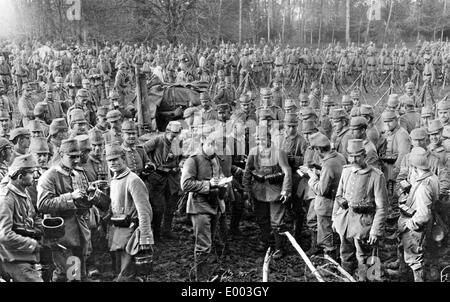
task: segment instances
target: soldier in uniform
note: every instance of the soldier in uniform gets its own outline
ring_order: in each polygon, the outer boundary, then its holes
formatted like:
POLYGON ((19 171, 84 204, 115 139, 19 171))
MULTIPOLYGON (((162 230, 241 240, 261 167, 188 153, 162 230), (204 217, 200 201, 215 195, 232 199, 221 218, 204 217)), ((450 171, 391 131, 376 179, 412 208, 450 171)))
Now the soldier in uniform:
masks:
POLYGON ((320 119, 320 125, 325 132, 326 136, 329 138, 331 138, 333 130, 333 127, 330 116, 332 112, 332 108, 336 107, 335 106, 335 102, 327 95, 325 95, 322 101, 323 108, 322 109, 320 119))
POLYGON ((111 201, 112 226, 109 230, 109 250, 116 253, 117 264, 120 265, 120 272, 115 281, 132 281, 136 274, 136 269, 134 265, 134 256, 138 255, 145 256, 143 255, 152 256, 154 240, 151 226, 153 213, 149 200, 149 193, 145 184, 140 178, 127 167, 125 155, 122 147, 118 144, 112 144, 106 146, 106 158, 109 168, 113 174, 111 181, 110 197, 111 201))
POLYGON ((48 86, 45 99, 42 101, 47 105, 48 109, 48 120, 51 121, 55 119, 56 118, 61 118, 65 117, 65 114, 63 108, 61 104, 64 100, 61 101, 53 99, 53 91, 51 87, 52 86, 48 86))
POLYGON ((426 107, 422 107, 421 111, 420 122, 420 127, 427 129, 430 121, 435 119, 435 113, 433 109, 429 107, 425 106, 426 107))
POLYGON ((272 103, 276 106, 282 108, 283 103, 283 99, 282 82, 280 78, 275 78, 273 82, 273 88, 271 89, 272 97, 272 103))
POLYGON ((282 149, 286 152, 288 159, 288 163, 291 169, 292 181, 292 192, 291 203, 290 203, 294 220, 294 237, 299 240, 303 226, 302 200, 305 188, 307 186, 305 178, 301 178, 296 172, 303 163, 304 155, 307 147, 307 143, 303 137, 298 131, 298 118, 296 113, 286 113, 284 123, 285 134, 282 141, 282 149))
POLYGON ((379 151, 381 142, 380 137, 381 136, 380 132, 374 123, 374 111, 372 106, 368 105, 362 105, 361 108, 360 112, 361 116, 365 118, 367 121, 367 128, 366 133, 368 140, 370 140, 375 146, 377 151, 379 151))
POLYGON ((308 97, 309 99, 309 106, 315 109, 319 109, 320 107, 320 98, 321 92, 320 87, 318 82, 314 81, 311 85, 311 91, 308 97))
POLYGON ((384 226, 388 204, 385 177, 381 171, 371 166, 366 164, 365 151, 363 140, 353 139, 349 141, 347 152, 350 165, 344 167, 342 173, 337 191, 332 214, 333 227, 340 236, 341 244, 340 248, 341 264, 344 269, 351 273, 354 271, 354 261, 355 255, 358 265, 358 276, 360 281, 365 281, 367 277, 367 259, 371 253, 372 248, 376 245, 383 234, 384 226))
POLYGON ((415 282, 424 282, 424 266, 426 250, 424 250, 427 239, 427 225, 432 222, 433 209, 432 205, 436 203, 439 198, 439 182, 437 176, 430 171, 430 164, 426 154, 426 150, 420 147, 416 147, 411 150, 410 157, 410 162, 415 179, 408 197, 401 211, 400 217, 398 221, 398 227, 403 248, 405 262, 413 271, 415 282))
POLYGON ((195 152, 195 154, 188 157, 184 163, 180 182, 182 190, 189 194, 188 197, 186 213, 190 216, 192 222, 195 239, 194 258, 194 268, 196 281, 208 281, 213 272, 210 266, 213 255, 213 241, 218 220, 219 210, 219 200, 221 191, 219 185, 219 180, 223 175, 216 152, 217 144, 215 137, 204 135, 201 140, 201 148, 195 152))
POLYGON ((443 145, 442 135, 443 129, 443 127, 440 120, 433 120, 429 122, 428 131, 429 137, 430 139, 430 143, 427 148, 431 152, 436 155, 439 160, 440 165, 445 166, 447 163, 448 158, 447 153, 443 145))
POLYGON ((84 113, 81 109, 75 109, 71 111, 70 134, 69 135, 70 137, 74 137, 78 135, 88 134, 89 126, 84 113))
POLYGON ((82 75, 79 68, 76 64, 72 64, 72 69, 68 75, 66 77, 64 81, 64 84, 68 87, 69 91, 69 97, 73 100, 71 101, 75 102, 75 98, 77 95, 78 90, 82 88, 82 75))
POLYGON ((436 107, 437 115, 437 120, 438 118, 441 122, 442 126, 450 125, 450 106, 448 102, 443 100, 439 102, 436 107))
POLYGON ((10 116, 6 111, 2 110, 0 110, 0 137, 8 139, 9 137, 9 133, 11 129, 11 123, 10 116))
POLYGON ((112 110, 107 113, 106 117, 108 122, 110 126, 110 129, 106 131, 103 135, 106 143, 112 143, 116 142, 120 144, 123 142, 122 136, 121 133, 121 128, 123 120, 123 117, 121 112, 117 110, 112 110))
POLYGON ((353 103, 349 95, 343 95, 341 103, 342 103, 342 108, 346 111, 349 116, 353 107, 353 103))
POLYGON ((76 98, 74 105, 69 108, 67 112, 67 118, 69 126, 71 124, 72 116, 72 111, 76 109, 79 109, 83 111, 86 120, 90 125, 95 124, 96 120, 96 119, 95 115, 96 111, 93 106, 89 102, 89 95, 87 90, 82 88, 77 91, 76 98))
POLYGON ((256 146, 251 149, 247 159, 244 175, 243 183, 244 187, 244 199, 254 201, 255 213, 260 230, 261 245, 266 249, 269 245, 271 228, 275 238, 275 248, 274 257, 279 258, 283 256, 284 252, 284 244, 285 238, 280 233, 284 231, 285 225, 286 203, 291 196, 292 188, 292 180, 291 169, 288 163, 286 152, 280 149, 272 142, 272 138, 268 127, 260 125, 257 129, 258 142, 256 146))
POLYGON ((53 275, 53 281, 67 281, 66 265, 68 257, 75 256, 80 259, 80 267, 76 268, 80 271, 82 281, 87 280, 85 263, 88 245, 90 238, 90 231, 88 226, 89 212, 89 208, 92 204, 87 197, 87 185, 81 179, 79 172, 75 170, 79 162, 81 154, 77 139, 70 139, 62 141, 59 151, 60 155, 60 163, 52 167, 39 178, 38 185, 38 208, 41 213, 64 218, 65 235, 56 242, 67 248, 64 251, 60 248, 53 250, 53 257, 56 268, 53 275))
POLYGON ((385 110, 382 115, 382 118, 385 128, 383 136, 386 140, 386 150, 379 156, 383 163, 383 170, 387 184, 388 192, 391 203, 391 210, 397 211, 397 202, 394 198, 394 188, 396 179, 400 169, 400 165, 405 155, 408 154, 411 148, 411 144, 409 135, 406 130, 399 125, 397 116, 395 112, 390 110, 385 110))
POLYGON ((9 163, 11 162, 12 151, 12 147, 13 147, 9 141, 8 140, 4 138, 0 138, 0 183, 4 177, 7 176, 9 163))
POLYGON ((250 133, 254 133, 256 127, 257 121, 256 113, 250 110, 251 102, 246 95, 242 95, 239 99, 240 104, 240 108, 233 113, 230 119, 235 125, 237 122, 242 123, 244 127, 245 135, 244 133, 245 143, 244 154, 247 155, 251 147, 250 147, 252 140, 250 133))
POLYGON ((324 254, 331 256, 332 258, 336 258, 336 249, 334 245, 333 236, 332 223, 331 219, 333 207, 333 203, 337 190, 343 167, 346 163, 344 156, 331 149, 331 145, 329 139, 324 135, 320 133, 309 136, 309 141, 312 148, 316 150, 321 160, 321 165, 322 169, 319 173, 313 169, 306 169, 304 172, 308 173, 309 177, 308 185, 315 194, 314 208, 317 219, 317 246, 323 250, 324 254))
POLYGON ((30 144, 30 134, 27 128, 16 128, 11 131, 9 139, 13 146, 12 154, 10 162, 11 164, 14 160, 14 158, 23 155, 27 155, 30 144))
POLYGON ((143 144, 143 147, 148 156, 150 165, 152 165, 155 171, 148 176, 148 180, 150 184, 150 193, 153 212, 153 229, 156 241, 159 241, 161 235, 168 239, 174 239, 176 238, 172 231, 172 225, 173 215, 178 199, 180 189, 179 185, 180 171, 179 165, 181 152, 176 144, 180 142, 177 138, 181 131, 181 124, 177 121, 170 121, 166 128, 166 132, 155 136, 143 144))
POLYGON ((352 138, 352 134, 349 128, 349 118, 344 110, 345 109, 334 109, 331 115, 331 119, 333 123, 333 133, 331 137, 331 145, 332 149, 343 155, 347 158, 346 148, 347 149, 348 140, 352 138))
POLYGON ((105 106, 100 106, 102 107, 98 107, 96 115, 97 121, 96 125, 92 128, 95 129, 96 129, 104 133, 109 130, 109 124, 106 117, 108 112, 108 108, 105 106))
POLYGON ((39 252, 41 248, 41 240, 42 232, 40 219, 35 210, 31 201, 26 193, 26 188, 32 185, 34 169, 37 165, 32 155, 28 154, 16 158, 8 170, 8 174, 10 178, 9 182, 6 187, 0 190, 0 194, 2 202, 0 202, 0 235, 0 270, 5 279, 11 279, 15 282, 43 282, 40 272, 36 266, 39 260, 39 252))
POLYGON ((9 115, 11 119, 14 107, 12 100, 8 97, 8 94, 6 88, 2 82, 0 80, 0 110, 3 110, 6 111, 9 115))
POLYGON ((11 70, 9 65, 6 61, 4 56, 0 55, 0 84, 1 82, 4 86, 6 91, 8 91, 11 84, 11 70))
POLYGON ((420 107, 420 104, 418 103, 418 99, 414 92, 415 87, 413 82, 407 82, 405 85, 405 94, 404 94, 399 98, 400 104, 401 107, 405 107, 404 106, 405 101, 409 98, 413 100, 413 103, 415 107, 420 107))
POLYGON ((414 104, 413 99, 409 98, 403 100, 404 110, 404 114, 400 116, 399 121, 400 126, 402 127, 409 133, 414 129, 419 127, 420 125, 420 113, 416 112, 414 104))
POLYGON ((58 151, 60 147, 62 140, 68 139, 68 128, 66 120, 63 117, 58 119, 54 119, 51 123, 49 127, 49 134, 48 141, 50 152, 51 158, 48 164, 52 165, 59 162, 59 153, 58 151))
POLYGON ((381 163, 378 156, 376 147, 373 142, 368 139, 367 135, 367 131, 368 123, 366 119, 361 116, 351 118, 349 127, 352 134, 352 139, 362 139, 363 143, 366 153, 366 163, 376 168, 381 169, 381 163))
POLYGON ((37 103, 34 109, 34 113, 35 119, 31 121, 30 121, 29 125, 32 124, 39 124, 42 129, 43 135, 44 137, 48 137, 49 133, 49 125, 47 124, 48 118, 48 105, 42 102, 38 102, 40 103, 37 103))
POLYGON ((141 175, 146 165, 149 160, 147 154, 142 147, 137 145, 137 127, 134 121, 124 121, 122 125, 122 136, 123 142, 121 146, 124 151, 126 160, 127 167, 133 172, 139 176, 141 175))
POLYGON ((256 109, 256 114, 257 120, 261 120, 262 112, 265 111, 269 110, 272 118, 274 120, 282 121, 284 119, 284 115, 283 111, 280 107, 273 103, 272 95, 271 90, 270 90, 266 88, 262 88, 260 93, 261 95, 261 100, 260 105, 261 106, 256 109))
POLYGON ((103 136, 103 133, 99 130, 94 128, 89 131, 89 138, 91 146, 91 152, 89 153, 87 161, 84 167, 85 172, 87 177, 90 182, 101 180, 107 180, 110 178, 106 161, 104 157, 105 143, 103 136))
POLYGON ((32 87, 27 83, 22 86, 24 90, 22 95, 18 101, 18 106, 19 112, 22 120, 22 124, 25 128, 27 126, 28 122, 34 118, 33 109, 34 109, 34 105, 31 94, 32 90, 32 87))

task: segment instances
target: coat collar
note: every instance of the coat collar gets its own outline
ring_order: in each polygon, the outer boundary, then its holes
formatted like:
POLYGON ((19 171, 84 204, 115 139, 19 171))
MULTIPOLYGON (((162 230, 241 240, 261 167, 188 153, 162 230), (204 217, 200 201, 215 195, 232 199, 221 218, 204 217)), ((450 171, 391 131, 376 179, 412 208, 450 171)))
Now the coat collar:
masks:
POLYGON ((7 188, 11 191, 20 196, 24 198, 27 198, 27 196, 25 192, 21 191, 15 186, 10 182, 7 184, 7 188))
POLYGON ((124 171, 120 174, 116 175, 114 175, 112 179, 121 179, 129 175, 131 171, 127 166, 124 171))

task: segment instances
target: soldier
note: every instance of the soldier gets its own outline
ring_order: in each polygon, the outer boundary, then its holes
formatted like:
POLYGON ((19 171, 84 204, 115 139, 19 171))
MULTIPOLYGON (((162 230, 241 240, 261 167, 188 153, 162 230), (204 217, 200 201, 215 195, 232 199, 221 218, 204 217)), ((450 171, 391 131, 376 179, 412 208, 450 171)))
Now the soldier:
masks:
POLYGON ((332 110, 335 106, 335 102, 327 95, 325 95, 322 101, 323 106, 320 119, 320 125, 325 132, 326 136, 329 138, 331 138, 333 130, 333 128, 330 116, 333 111, 332 110))
POLYGON ((316 150, 321 160, 321 168, 320 175, 314 169, 307 169, 301 172, 307 173, 309 177, 308 185, 316 195, 314 204, 314 208, 317 219, 317 246, 323 250, 324 254, 336 259, 336 249, 334 245, 331 216, 332 216, 333 203, 341 175, 343 166, 347 163, 344 156, 331 149, 330 141, 326 136, 320 133, 317 133, 309 137, 311 147, 316 150))
POLYGON ((189 194, 186 211, 190 217, 192 222, 195 239, 194 258, 194 262, 195 277, 196 281, 207 281, 212 273, 210 265, 212 256, 213 240, 218 219, 220 187, 219 180, 223 175, 216 152, 216 138, 210 134, 209 136, 203 135, 201 141, 201 148, 195 154, 190 156, 184 163, 180 182, 182 190, 189 194))
POLYGON ((376 87, 377 85, 377 78, 376 74, 377 66, 377 61, 373 51, 369 50, 368 51, 366 61, 365 63, 366 67, 366 82, 369 83, 372 87, 376 87))
POLYGON ((67 114, 67 118, 69 126, 71 124, 72 116, 72 111, 76 109, 82 110, 86 120, 89 124, 95 124, 96 119, 95 114, 96 111, 94 109, 88 101, 89 96, 88 91, 84 89, 79 89, 76 95, 76 99, 75 104, 68 109, 67 114))
POLYGON ((71 256, 76 256, 80 261, 80 265, 79 269, 82 281, 87 280, 85 263, 88 244, 90 237, 90 231, 88 226, 89 212, 89 208, 92 204, 87 197, 87 188, 80 179, 78 172, 74 170, 79 163, 81 152, 76 138, 62 141, 59 151, 60 157, 60 163, 52 167, 39 178, 38 185, 38 208, 41 213, 62 217, 64 220, 65 236, 56 241, 67 249, 53 249, 54 262, 56 269, 53 275, 53 281, 66 281, 67 277, 66 268, 67 258, 71 256))
POLYGON ((361 116, 365 118, 367 121, 367 128, 366 133, 367 137, 375 146, 377 151, 378 151, 382 148, 380 148, 382 142, 381 138, 380 140, 381 135, 378 129, 374 124, 374 111, 372 106, 368 105, 362 105, 361 108, 360 112, 361 116))
POLYGON ((396 213, 397 207, 396 201, 394 199, 394 191, 395 181, 400 170, 400 165, 405 155, 409 153, 411 146, 410 137, 404 128, 400 127, 396 113, 393 111, 387 110, 382 113, 382 119, 386 130, 383 135, 386 140, 386 150, 379 156, 383 163, 383 170, 388 187, 388 192, 391 203, 392 211, 393 209, 396 213))
POLYGON ((363 140, 350 140, 347 151, 349 155, 348 159, 351 164, 343 168, 342 174, 339 183, 334 204, 332 217, 333 227, 340 236, 341 244, 340 248, 341 262, 342 267, 352 274, 354 267, 353 259, 356 254, 356 258, 358 265, 358 276, 360 281, 365 281, 367 277, 367 259, 371 253, 372 248, 376 245, 383 234, 383 230, 386 216, 388 202, 387 201, 386 182, 382 172, 366 163, 365 149, 363 144, 363 140))
POLYGON ((89 126, 84 113, 81 109, 73 109, 71 112, 70 133, 69 137, 74 137, 78 135, 88 134, 88 132, 89 126))
POLYGON ((342 106, 343 108, 347 113, 349 116, 353 107, 353 101, 351 100, 349 95, 343 95, 342 100, 342 106))
POLYGON ((27 83, 22 86, 24 90, 22 95, 18 101, 18 107, 19 111, 22 121, 23 126, 26 127, 29 121, 33 119, 34 117, 33 113, 34 105, 31 95, 32 87, 27 83))
POLYGON ((439 160, 440 165, 445 166, 447 163, 447 159, 448 159, 446 150, 445 149, 442 142, 442 137, 443 127, 440 120, 431 120, 428 127, 428 132, 430 140, 430 144, 428 145, 427 149, 437 156, 439 160))
POLYGON ((37 123, 41 126, 43 134, 44 137, 48 137, 49 131, 49 125, 47 124, 48 118, 48 105, 42 102, 38 102, 40 103, 37 103, 34 109, 34 115, 35 119, 31 121, 30 121, 29 125, 37 123))
POLYGON ((234 123, 240 122, 244 126, 245 136, 244 134, 245 140, 245 155, 247 155, 250 149, 250 143, 252 142, 252 138, 250 134, 254 132, 257 122, 257 118, 255 112, 250 110, 251 102, 246 95, 242 95, 239 99, 240 105, 240 109, 239 109, 233 113, 230 119, 234 123))
POLYGON ((280 78, 275 78, 273 82, 273 88, 271 89, 272 97, 272 104, 278 107, 282 108, 283 103, 283 99, 282 82, 280 78))
POLYGON ((349 128, 349 118, 344 110, 345 109, 334 109, 331 115, 331 119, 333 123, 333 133, 331 137, 331 145, 332 149, 343 155, 347 158, 346 148, 347 149, 348 140, 352 138, 352 134, 349 128))
POLYGON ((429 125, 430 121, 435 119, 435 114, 432 108, 425 106, 426 107, 422 107, 421 112, 420 127, 427 129, 429 125))
POLYGON ((119 99, 118 99, 120 107, 123 108, 125 107, 125 103, 126 89, 129 85, 131 81, 130 75, 129 74, 127 70, 127 64, 123 62, 119 64, 119 66, 118 71, 116 75, 114 86, 114 90, 119 94, 119 99))
POLYGON ((11 131, 9 139, 13 146, 12 154, 10 162, 11 164, 14 160, 14 158, 22 155, 26 155, 28 153, 28 149, 30 145, 30 134, 27 128, 16 128, 15 129, 11 131))
POLYGON ((89 79, 83 79, 82 82, 82 88, 86 90, 88 94, 88 98, 87 102, 95 109, 96 112, 96 107, 100 105, 100 99, 99 94, 98 96, 95 89, 94 91, 91 87, 91 83, 89 79))
POLYGON ((16 282, 43 282, 41 275, 35 264, 39 261, 39 251, 41 247, 40 241, 42 235, 42 231, 39 218, 28 196, 27 198, 25 189, 32 185, 34 171, 36 163, 32 155, 24 155, 16 158, 8 170, 10 180, 6 187, 1 190, 0 194, 2 201, 0 204, 0 231, 2 235, 0 238, 0 269, 4 275, 16 282))
POLYGON ((103 134, 105 141, 107 144, 117 142, 115 143, 122 144, 123 141, 121 133, 121 128, 123 120, 123 117, 121 112, 117 110, 112 110, 107 113, 106 117, 108 122, 110 126, 110 129, 108 130, 103 134))
POLYGON ((13 65, 11 69, 11 73, 13 77, 14 81, 17 91, 17 95, 18 97, 21 91, 22 91, 22 87, 24 83, 28 83, 29 70, 28 69, 24 63, 22 58, 19 57, 13 65))
POLYGON ((378 169, 381 169, 381 164, 377 152, 377 150, 373 142, 368 139, 367 134, 368 121, 364 117, 360 116, 358 117, 353 117, 350 122, 350 126, 349 127, 352 134, 352 139, 363 139, 363 145, 365 149, 366 153, 366 163, 378 169))
POLYGON ((418 97, 415 95, 414 91, 415 87, 413 82, 407 82, 405 85, 405 94, 404 94, 399 98, 400 106, 403 107, 404 107, 405 100, 409 99, 409 98, 413 100, 413 103, 415 107, 420 107, 420 105, 418 101, 418 97))
POLYGON ((33 156, 36 163, 36 172, 35 172, 33 185, 26 189, 27 192, 30 197, 33 204, 37 211, 37 183, 38 179, 44 172, 48 170, 48 162, 50 158, 50 153, 48 144, 46 138, 42 137, 32 137, 30 140, 30 154, 33 156))
POLYGON ((110 175, 109 175, 106 161, 104 157, 105 146, 105 142, 103 137, 103 133, 99 130, 94 128, 89 131, 89 139, 91 146, 91 150, 88 157, 86 164, 84 166, 85 173, 90 183, 91 182, 102 180, 108 180, 110 175))
POLYGON ((8 140, 4 138, 0 138, 0 183, 4 177, 7 176, 9 163, 11 162, 12 151, 12 147, 13 147, 9 141, 8 140))
POLYGON ((300 93, 299 96, 299 102, 300 108, 304 108, 309 106, 309 102, 308 95, 304 93, 300 93))
POLYGON ((59 162, 60 157, 59 156, 59 149, 61 145, 62 140, 68 139, 68 127, 65 118, 60 118, 52 121, 49 127, 49 136, 48 140, 51 157, 51 160, 48 162, 52 165, 59 162))
POLYGON ((10 116, 6 111, 2 110, 0 110, 0 137, 8 139, 9 137, 9 133, 11 129, 11 123, 10 116))
POLYGON ((406 263, 413 271, 415 282, 424 282, 424 264, 426 252, 424 249, 427 238, 427 225, 431 222, 431 218, 433 214, 432 205, 436 203, 439 198, 439 185, 438 178, 430 170, 429 161, 423 148, 416 147, 411 150, 410 163, 416 180, 413 184, 408 198, 401 211, 401 215, 398 221, 398 227, 400 234, 401 243, 404 250, 404 259, 406 263))
MULTIPOLYGON (((55 86, 54 86, 52 95, 53 95, 52 99, 57 103, 59 102, 60 103, 64 113, 66 113, 68 109, 72 104, 73 106, 72 100, 69 96, 69 95, 67 91, 64 86, 63 78, 61 77, 56 77, 55 80, 55 86)), ((55 111, 57 110, 56 108, 55 111)))
POLYGON ((155 171, 148 176, 148 180, 150 184, 150 193, 153 212, 153 228, 155 240, 159 241, 161 235, 168 239, 175 239, 176 237, 172 232, 172 226, 173 214, 178 200, 180 170, 179 166, 180 162, 180 153, 177 144, 180 140, 176 139, 181 132, 181 124, 177 121, 171 121, 166 128, 166 132, 153 137, 148 141, 144 143, 143 147, 149 158, 150 162, 155 171))
POLYGON ((262 88, 260 93, 261 95, 260 108, 259 106, 256 110, 256 116, 258 120, 261 120, 263 110, 264 111, 270 111, 270 115, 273 120, 275 120, 282 121, 284 118, 284 114, 282 109, 273 102, 271 90, 264 88, 262 88))
POLYGON ((350 98, 353 104, 353 107, 360 107, 361 105, 361 99, 360 101, 361 95, 360 90, 357 88, 355 88, 350 94, 350 98))
POLYGON ((3 110, 6 111, 9 115, 11 119, 14 107, 12 100, 8 97, 8 94, 6 88, 2 82, 0 80, 0 110, 3 110))
POLYGON ((395 112, 396 116, 398 117, 401 115, 400 106, 399 98, 397 94, 391 94, 388 99, 386 107, 388 107, 385 109, 395 112))
POLYGON ((106 158, 109 168, 113 174, 110 193, 111 203, 112 225, 109 231, 109 250, 116 253, 116 258, 120 267, 120 272, 115 281, 128 281, 133 280, 136 274, 133 257, 137 255, 142 256, 152 256, 154 240, 151 227, 152 219, 152 208, 149 201, 149 196, 147 188, 144 182, 134 173, 127 168, 125 155, 121 146, 117 144, 113 144, 106 147, 106 158))
POLYGON ((78 90, 82 88, 82 75, 79 68, 76 64, 72 64, 72 69, 66 77, 64 81, 64 83, 68 88, 69 97, 71 98, 73 102, 75 102, 75 98, 77 95, 78 90))
POLYGON ((404 114, 400 116, 399 121, 400 126, 402 127, 409 133, 414 129, 419 127, 420 125, 420 115, 415 109, 413 99, 409 98, 403 100, 404 110, 404 114))
POLYGON ((285 115, 289 113, 297 114, 298 107, 293 99, 286 99, 283 106, 285 115))
POLYGON ((122 125, 122 137, 123 141, 122 145, 121 145, 125 155, 127 167, 134 173, 139 176, 141 175, 146 165, 149 160, 147 154, 141 146, 137 146, 137 127, 134 121, 125 121, 122 125))
POLYGON ((285 134, 281 145, 283 150, 286 152, 288 159, 288 163, 291 169, 292 181, 292 193, 291 206, 294 218, 294 237, 299 240, 303 226, 302 200, 304 188, 306 184, 305 178, 301 178, 296 172, 303 163, 303 158, 307 147, 307 143, 301 134, 297 131, 298 125, 298 119, 296 113, 286 113, 284 123, 285 134))
POLYGON ((95 129, 99 130, 103 133, 107 132, 109 128, 109 124, 106 117, 108 112, 108 108, 105 106, 100 106, 102 107, 98 107, 96 115, 97 119, 97 122, 93 129, 95 129))
POLYGON ((441 122, 442 126, 445 126, 450 124, 450 106, 448 102, 443 100, 437 104, 436 110, 437 112, 437 117, 441 122))
POLYGON ((195 114, 199 114, 201 117, 203 125, 204 124, 208 121, 216 121, 217 119, 217 111, 212 107, 211 100, 208 94, 206 93, 201 93, 200 96, 201 107, 200 111, 195 113, 195 114))
POLYGON ((61 106, 62 101, 57 101, 53 99, 53 92, 50 86, 47 89, 46 96, 43 102, 47 105, 48 109, 48 120, 52 121, 53 119, 57 118, 61 118, 65 117, 65 114, 62 105, 61 106))
POLYGON ((9 89, 10 84, 11 86, 11 70, 9 65, 6 61, 4 56, 0 55, 0 83, 3 83, 5 91, 7 92, 9 89))
POLYGON ((258 144, 250 150, 245 167, 243 183, 244 187, 244 199, 249 200, 254 200, 255 213, 257 218, 257 222, 260 228, 260 236, 261 240, 260 244, 265 249, 269 246, 270 232, 272 228, 275 239, 275 248, 274 257, 280 258, 285 254, 284 247, 285 238, 281 234, 285 228, 285 221, 286 203, 291 196, 292 188, 292 178, 291 171, 285 151, 278 148, 272 141, 272 136, 269 132, 269 128, 265 126, 261 126, 257 127, 258 144))
POLYGON ((319 109, 320 107, 320 102, 321 90, 318 82, 314 81, 311 85, 311 91, 308 97, 310 106, 311 107, 314 109, 319 109))

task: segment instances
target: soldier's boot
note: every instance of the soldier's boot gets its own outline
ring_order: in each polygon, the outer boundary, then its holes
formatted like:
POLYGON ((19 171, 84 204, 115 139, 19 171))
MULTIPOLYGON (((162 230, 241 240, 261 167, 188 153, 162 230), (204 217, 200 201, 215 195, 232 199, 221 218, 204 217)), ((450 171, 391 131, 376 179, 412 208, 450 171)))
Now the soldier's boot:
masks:
POLYGON ((163 214, 162 212, 154 212, 153 215, 153 222, 152 220, 153 228, 154 241, 159 242, 161 241, 161 226, 163 214))
POLYGON ((210 267, 211 269, 211 265, 208 260, 208 254, 196 253, 194 257, 194 263, 195 281, 198 282, 207 282, 211 274, 210 267))
POLYGON ((306 250, 306 255, 309 257, 320 254, 322 251, 317 244, 317 232, 315 231, 311 231, 311 246, 309 250, 307 252, 306 250))
POLYGON ((424 282, 424 272, 422 268, 418 269, 413 271, 414 278, 414 282, 424 282))
POLYGON ((358 264, 357 274, 358 282, 367 282, 367 269, 368 269, 367 265, 363 264, 358 264))
POLYGON ((272 257, 273 257, 274 260, 278 260, 284 257, 286 253, 285 251, 286 241, 286 237, 276 232, 274 233, 275 241, 275 250, 272 257))
POLYGON ((239 228, 240 221, 242 216, 242 211, 236 211, 231 214, 230 228, 230 234, 233 236, 242 236, 242 234, 239 228))

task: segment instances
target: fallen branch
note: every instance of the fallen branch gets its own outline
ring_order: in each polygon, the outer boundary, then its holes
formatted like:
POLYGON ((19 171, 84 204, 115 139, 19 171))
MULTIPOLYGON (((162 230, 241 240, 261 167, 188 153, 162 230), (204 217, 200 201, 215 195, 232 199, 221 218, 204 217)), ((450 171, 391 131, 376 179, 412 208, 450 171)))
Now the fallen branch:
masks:
POLYGON ((344 279, 343 277, 336 274, 322 267, 318 267, 318 269, 323 271, 335 277, 336 278, 345 282, 349 282, 348 281, 345 277, 344 279))
POLYGON ((271 250, 270 246, 267 251, 264 259, 263 270, 263 282, 268 282, 269 269, 269 265, 272 258, 271 250))
POLYGON ((283 234, 286 235, 293 246, 304 260, 308 267, 319 282, 325 282, 321 275, 320 274, 314 266, 308 257, 296 241, 292 235, 288 232, 284 232, 283 234))
POLYGON ((332 258, 328 255, 325 255, 324 258, 329 261, 336 266, 339 271, 350 281, 352 282, 356 282, 356 280, 352 277, 350 273, 349 273, 343 268, 332 258))

